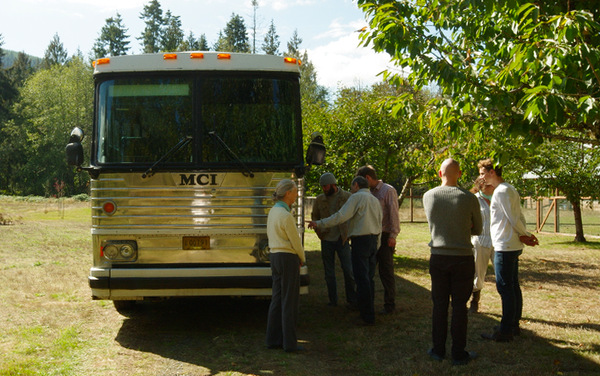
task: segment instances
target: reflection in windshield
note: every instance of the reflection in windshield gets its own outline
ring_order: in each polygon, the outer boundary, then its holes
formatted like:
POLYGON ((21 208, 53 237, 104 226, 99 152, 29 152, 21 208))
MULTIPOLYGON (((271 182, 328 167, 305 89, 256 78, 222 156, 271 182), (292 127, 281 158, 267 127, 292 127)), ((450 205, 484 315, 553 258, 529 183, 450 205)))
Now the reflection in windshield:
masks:
POLYGON ((298 84, 296 79, 266 78, 250 78, 243 76, 195 77, 160 77, 152 76, 102 81, 98 88, 97 129, 98 135, 97 162, 101 164, 151 164, 155 162, 180 140, 192 134, 195 141, 188 144, 168 158, 164 165, 194 165, 200 167, 204 165, 232 166, 272 163, 296 163, 301 160, 298 84), (208 133, 216 133, 235 154, 229 152, 208 133))

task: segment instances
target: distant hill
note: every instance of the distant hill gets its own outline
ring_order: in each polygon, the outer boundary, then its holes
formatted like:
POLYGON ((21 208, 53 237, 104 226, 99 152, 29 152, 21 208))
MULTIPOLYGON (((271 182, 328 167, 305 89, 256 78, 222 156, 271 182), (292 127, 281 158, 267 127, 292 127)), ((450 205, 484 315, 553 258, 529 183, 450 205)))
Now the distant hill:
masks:
MULTIPOLYGON (((3 67, 5 69, 7 69, 11 67, 16 59, 19 53, 15 51, 3 49, 4 55, 2 59, 3 67)), ((43 59, 35 56, 28 55, 32 65, 34 67, 40 64, 42 64, 41 63, 43 59)))

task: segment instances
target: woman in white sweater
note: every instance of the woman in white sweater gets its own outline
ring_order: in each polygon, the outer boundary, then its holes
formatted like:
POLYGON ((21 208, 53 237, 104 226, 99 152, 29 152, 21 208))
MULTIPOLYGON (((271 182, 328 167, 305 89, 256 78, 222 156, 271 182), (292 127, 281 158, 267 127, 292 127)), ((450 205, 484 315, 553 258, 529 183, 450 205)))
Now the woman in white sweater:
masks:
POLYGON ((297 342, 296 332, 300 284, 300 268, 305 262, 305 255, 294 217, 291 213, 291 208, 298 195, 298 187, 292 180, 284 179, 277 184, 273 197, 276 203, 268 214, 267 227, 267 234, 269 242, 271 267, 273 283, 272 288, 272 298, 268 315, 266 342, 268 348, 282 348, 287 352, 295 352, 303 349, 297 342))

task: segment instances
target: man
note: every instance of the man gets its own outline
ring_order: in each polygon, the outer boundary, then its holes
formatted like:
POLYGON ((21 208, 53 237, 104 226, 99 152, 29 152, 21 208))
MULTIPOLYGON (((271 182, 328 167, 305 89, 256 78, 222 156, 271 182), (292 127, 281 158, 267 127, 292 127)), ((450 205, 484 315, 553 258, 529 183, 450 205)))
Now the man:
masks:
POLYGON ((377 262, 379 270, 379 274, 384 290, 384 309, 382 313, 387 314, 395 313, 396 307, 395 301, 396 291, 394 263, 393 256, 395 252, 396 238, 400 231, 399 220, 399 216, 398 197, 396 189, 392 186, 378 179, 375 169, 371 166, 367 165, 360 168, 357 172, 357 176, 362 176, 366 178, 371 192, 379 201, 381 205, 383 213, 381 243, 377 253, 377 262))
POLYGON ((475 264, 475 274, 473 290, 469 311, 471 313, 477 313, 479 310, 479 305, 481 294, 483 288, 489 262, 493 261, 494 253, 490 231, 490 204, 494 188, 490 183, 486 184, 482 179, 478 178, 475 182, 475 187, 470 191, 475 194, 479 201, 481 214, 483 223, 483 229, 481 234, 477 236, 472 236, 472 243, 474 248, 475 264))
POLYGON ((502 168, 494 165, 491 159, 480 160, 478 166, 480 177, 487 183, 495 187, 490 206, 490 232, 495 253, 494 264, 497 290, 501 297, 502 305, 502 316, 500 326, 495 328, 492 333, 481 334, 483 338, 489 339, 499 342, 507 342, 512 340, 514 335, 520 335, 520 328, 519 323, 521 318, 523 301, 518 276, 518 261, 523 249, 523 243, 530 245, 537 245, 537 238, 526 230, 526 223, 521 211, 520 196, 513 186, 505 182, 502 176, 502 168))
POLYGON ((357 176, 352 182, 352 195, 338 212, 326 218, 310 222, 308 227, 314 229, 322 229, 340 225, 341 223, 348 222, 348 231, 351 242, 351 253, 353 273, 356 284, 357 300, 357 305, 360 312, 361 324, 370 325, 375 324, 374 303, 374 278, 376 263, 376 255, 379 237, 381 232, 382 211, 378 200, 369 192, 367 179, 357 176))
MULTIPOLYGON (((318 236, 321 241, 321 253, 324 269, 325 279, 328 291, 329 305, 336 306, 338 302, 335 269, 335 256, 336 252, 343 272, 344 280, 346 301, 351 307, 356 305, 356 299, 355 282, 353 276, 351 254, 348 233, 348 223, 343 223, 339 225, 316 231, 318 236)), ((339 210, 345 203, 352 194, 339 188, 335 177, 332 173, 326 172, 320 178, 320 184, 323 190, 323 194, 318 195, 313 206, 311 217, 313 221, 328 217, 339 210)))
POLYGON ((442 180, 441 186, 430 190, 423 195, 423 203, 431 234, 431 241, 429 245, 431 249, 430 263, 431 289, 433 303, 432 326, 433 348, 427 352, 433 359, 441 361, 445 356, 448 320, 449 299, 452 298, 452 312, 451 327, 452 345, 451 356, 454 365, 464 365, 477 356, 476 352, 466 352, 468 314, 467 304, 473 288, 473 278, 475 270, 471 236, 482 233, 482 221, 478 200, 473 194, 458 186, 458 180, 462 174, 458 163, 453 159, 446 159, 440 167, 439 174, 442 180))

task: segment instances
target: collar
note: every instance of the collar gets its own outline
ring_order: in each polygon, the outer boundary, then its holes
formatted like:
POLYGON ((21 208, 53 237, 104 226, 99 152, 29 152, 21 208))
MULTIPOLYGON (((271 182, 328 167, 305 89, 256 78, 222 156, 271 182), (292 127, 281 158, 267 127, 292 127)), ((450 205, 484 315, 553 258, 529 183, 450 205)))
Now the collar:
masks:
POLYGON ((284 203, 286 202, 280 200, 275 203, 274 207, 281 207, 285 209, 286 211, 291 212, 291 210, 287 203, 284 203))

